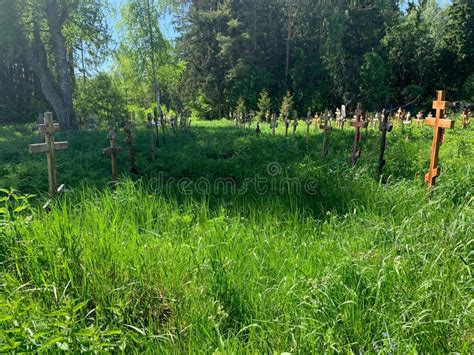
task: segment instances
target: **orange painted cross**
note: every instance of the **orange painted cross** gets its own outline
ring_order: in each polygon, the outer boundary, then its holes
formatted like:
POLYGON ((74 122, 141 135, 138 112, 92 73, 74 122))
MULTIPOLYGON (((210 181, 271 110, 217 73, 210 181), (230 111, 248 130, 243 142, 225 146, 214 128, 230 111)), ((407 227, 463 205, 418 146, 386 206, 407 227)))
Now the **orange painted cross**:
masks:
POLYGON ((442 143, 445 129, 450 129, 454 128, 455 121, 446 119, 444 117, 447 104, 445 100, 445 91, 437 91, 437 100, 433 102, 433 107, 436 111, 435 117, 429 117, 424 120, 426 125, 433 126, 434 130, 431 153, 430 168, 429 172, 425 176, 425 180, 428 184, 428 188, 431 189, 435 184, 435 180, 440 174, 440 169, 438 165, 439 155, 439 150, 442 143))

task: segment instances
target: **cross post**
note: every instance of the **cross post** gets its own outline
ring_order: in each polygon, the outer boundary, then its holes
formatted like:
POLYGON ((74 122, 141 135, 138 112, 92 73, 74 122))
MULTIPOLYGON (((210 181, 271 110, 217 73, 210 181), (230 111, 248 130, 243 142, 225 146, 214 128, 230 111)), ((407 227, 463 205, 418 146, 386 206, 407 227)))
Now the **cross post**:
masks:
POLYGON ((351 122, 351 126, 354 127, 355 131, 354 140, 351 159, 351 163, 354 167, 361 154, 361 149, 360 145, 361 137, 360 128, 367 128, 368 122, 362 120, 362 115, 363 113, 362 108, 360 103, 359 103, 355 112, 355 120, 351 122))
POLYGON ((110 147, 105 149, 102 151, 106 154, 110 155, 111 159, 112 171, 112 178, 114 182, 116 180, 118 175, 117 156, 122 150, 122 148, 116 145, 116 141, 117 137, 113 127, 110 127, 109 130, 107 137, 110 142, 110 147))
POLYGON ((444 129, 454 129, 455 120, 449 120, 444 118, 445 111, 448 103, 445 100, 445 91, 437 91, 437 100, 433 102, 433 107, 436 111, 435 117, 429 117, 425 119, 425 125, 433 126, 434 132, 431 151, 431 155, 429 172, 425 176, 425 180, 428 185, 428 189, 431 189, 435 184, 436 179, 440 174, 440 167, 438 166, 439 156, 439 150, 444 138, 444 129))
POLYGON ((308 111, 305 123, 306 123, 306 145, 310 144, 309 143, 309 140, 310 128, 312 121, 311 117, 311 113, 309 109, 308 111))
POLYGON ((332 129, 330 125, 329 119, 329 115, 327 111, 322 115, 322 122, 319 129, 323 130, 323 140, 322 157, 323 157, 327 156, 329 148, 328 149, 328 145, 329 133, 330 133, 332 129))
POLYGON ((389 112, 384 110, 383 109, 382 116, 383 116, 382 121, 381 121, 379 130, 382 132, 380 143, 380 150, 378 160, 377 171, 377 175, 380 179, 385 162, 384 156, 386 147, 386 138, 387 132, 391 132, 393 127, 391 122, 389 122, 389 112))
POLYGON ((129 152, 130 168, 130 172, 134 174, 138 174, 138 171, 136 167, 135 156, 134 150, 133 147, 133 137, 131 129, 131 124, 128 118, 127 118, 125 122, 124 129, 126 135, 125 140, 125 141, 128 146, 129 152))
POLYGON ((31 144, 29 146, 29 150, 31 154, 40 153, 46 153, 48 169, 49 192, 53 197, 57 192, 57 180, 56 176, 55 153, 56 150, 64 150, 68 148, 68 141, 56 142, 54 140, 54 133, 59 131, 60 127, 58 123, 53 122, 51 111, 44 114, 44 123, 39 125, 39 132, 45 135, 45 143, 31 144))

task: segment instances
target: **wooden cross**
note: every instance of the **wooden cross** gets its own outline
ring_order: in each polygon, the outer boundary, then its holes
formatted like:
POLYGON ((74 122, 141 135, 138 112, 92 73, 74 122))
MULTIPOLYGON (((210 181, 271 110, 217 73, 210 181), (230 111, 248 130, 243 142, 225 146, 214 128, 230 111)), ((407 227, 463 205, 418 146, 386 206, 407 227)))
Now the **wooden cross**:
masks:
POLYGON ((423 121, 423 112, 420 111, 416 116, 416 119, 412 120, 415 122, 417 128, 420 128, 423 121))
POLYGON ((309 141, 310 128, 312 121, 311 117, 311 113, 312 112, 308 111, 306 121, 306 145, 308 145, 309 141))
POLYGON ((157 141, 155 134, 154 125, 154 123, 152 119, 152 115, 153 114, 149 113, 147 115, 147 128, 149 129, 150 133, 150 144, 152 155, 152 160, 155 160, 155 149, 157 141))
POLYGON ((130 168, 130 172, 134 174, 138 174, 138 171, 136 167, 135 156, 133 146, 133 136, 131 130, 131 125, 129 119, 127 118, 125 122, 124 129, 126 135, 125 140, 126 144, 128 145, 129 151, 130 168))
POLYGON ((275 135, 275 130, 277 126, 277 122, 275 113, 273 113, 271 120, 271 122, 272 134, 275 135))
POLYGON ((60 150, 68 149, 68 141, 54 142, 54 133, 59 131, 60 127, 58 123, 53 123, 52 115, 51 111, 44 114, 44 124, 39 124, 39 132, 45 134, 45 143, 31 144, 29 146, 30 153, 46 153, 48 169, 49 192, 51 196, 57 194, 57 185, 55 161, 55 151, 60 150))
POLYGON ((113 127, 110 127, 109 130, 107 137, 110 142, 110 144, 109 148, 104 149, 103 152, 111 156, 112 174, 112 178, 114 181, 116 180, 118 175, 117 156, 122 150, 122 148, 117 146, 116 145, 116 140, 117 138, 114 130, 113 127))
POLYGON ((173 130, 173 135, 176 140, 177 136, 177 129, 178 119, 177 115, 176 115, 172 117, 170 122, 172 130, 173 130))
MULTIPOLYGON (((167 143, 166 142, 166 138, 165 123, 162 111, 160 110, 159 117, 162 130, 163 140, 163 144, 167 143)), ((157 110, 156 108, 154 112, 155 114, 155 120, 156 124, 157 136, 158 138, 158 123, 157 116, 158 118, 157 110)), ((158 143, 158 139, 157 137, 157 141, 158 143)))
POLYGON ((328 142, 329 134, 332 128, 331 128, 329 120, 329 115, 327 111, 326 109, 326 111, 322 117, 322 124, 320 125, 320 129, 323 130, 323 142, 322 155, 323 157, 327 156, 328 152, 328 142))
POLYGON ((466 129, 470 124, 470 110, 466 108, 463 111, 462 115, 462 119, 463 129, 466 129))
POLYGON ((314 121, 314 127, 317 132, 319 120, 319 116, 317 112, 315 112, 314 118, 313 123, 314 121))
POLYGON ((292 125, 293 127, 292 140, 294 140, 295 139, 297 127, 299 123, 298 124, 298 119, 296 113, 294 116, 292 125))
POLYGON ((429 117, 424 120, 426 125, 433 126, 434 132, 431 151, 430 167, 429 171, 425 176, 425 180, 428 184, 428 188, 431 189, 435 184, 435 180, 440 174, 440 167, 438 166, 439 154, 439 150, 444 138, 444 129, 454 129, 455 120, 443 119, 447 104, 445 100, 445 91, 437 91, 437 100, 433 102, 433 108, 436 112, 435 118, 429 117))
POLYGON ((363 112, 360 103, 359 103, 355 112, 355 120, 351 122, 351 126, 355 128, 354 142, 352 151, 351 164, 354 166, 361 154, 361 150, 360 143, 361 139, 360 128, 367 128, 369 122, 361 120, 363 112))
POLYGON ((377 176, 379 177, 381 176, 382 170, 385 164, 385 161, 384 157, 386 146, 386 138, 387 132, 391 132, 393 127, 391 122, 389 122, 389 112, 387 111, 383 110, 382 115, 383 117, 381 123, 380 121, 380 126, 379 130, 382 132, 380 144, 380 149, 377 168, 377 176))

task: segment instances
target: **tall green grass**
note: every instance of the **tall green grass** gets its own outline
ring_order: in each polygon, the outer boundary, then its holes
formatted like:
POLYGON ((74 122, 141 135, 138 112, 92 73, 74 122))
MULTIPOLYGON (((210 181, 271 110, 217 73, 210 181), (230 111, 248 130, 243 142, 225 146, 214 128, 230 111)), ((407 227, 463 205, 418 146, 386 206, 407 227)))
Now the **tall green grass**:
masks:
POLYGON ((414 131, 410 142, 399 131, 390 139, 386 174, 382 183, 373 178, 377 135, 372 131, 364 147, 363 158, 353 170, 344 159, 351 134, 337 131, 332 135, 332 155, 327 162, 319 158, 319 139, 309 153, 302 139, 292 143, 281 137, 255 137, 249 132, 236 131, 224 123, 195 127, 193 140, 176 141, 163 149, 157 162, 168 177, 189 178, 193 184, 202 176, 212 180, 231 174, 238 187, 246 176, 265 173, 268 162, 279 161, 285 174, 302 180, 315 178, 316 194, 281 193, 229 195, 202 195, 192 183, 190 196, 179 194, 176 188, 158 193, 149 187, 154 165, 139 181, 124 178, 115 189, 73 186, 73 190, 53 203, 50 214, 37 207, 36 199, 18 198, 17 193, 2 192, 0 239, 0 350, 5 351, 120 351, 266 353, 274 352, 315 353, 329 352, 380 353, 473 353, 473 251, 472 163, 466 153, 472 146, 472 131, 457 132, 446 138, 442 159, 444 170, 430 198, 420 176, 425 166, 424 131, 414 131), (407 164, 397 163, 395 156, 407 164), (181 150, 171 154, 181 144, 181 150))

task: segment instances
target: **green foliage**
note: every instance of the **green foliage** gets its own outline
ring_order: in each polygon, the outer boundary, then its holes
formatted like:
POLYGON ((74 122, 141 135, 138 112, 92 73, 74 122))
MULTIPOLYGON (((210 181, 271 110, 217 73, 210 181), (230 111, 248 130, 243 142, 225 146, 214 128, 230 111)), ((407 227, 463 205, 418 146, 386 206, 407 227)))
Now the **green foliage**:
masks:
POLYGON ((76 91, 75 106, 79 121, 83 123, 87 123, 94 119, 100 124, 105 125, 109 125, 116 121, 122 122, 127 112, 126 102, 119 89, 116 81, 113 80, 111 76, 105 73, 100 73, 86 82, 78 81, 78 86, 76 91))
POLYGON ((473 72, 466 80, 462 89, 461 96, 462 99, 468 102, 474 102, 474 74, 473 72))
POLYGON ((361 93, 363 97, 363 102, 364 106, 371 110, 377 110, 384 105, 388 94, 388 88, 385 81, 386 79, 386 73, 385 64, 381 56, 373 52, 365 53, 363 64, 361 68, 361 82, 362 84, 361 93))
POLYGON ((283 97, 280 109, 280 117, 279 117, 281 120, 285 119, 286 115, 287 111, 288 113, 290 120, 293 114, 293 106, 294 108, 293 96, 290 91, 287 91, 285 96, 283 97))
POLYGON ((267 115, 270 114, 271 110, 271 98, 270 98, 267 90, 263 89, 260 93, 260 94, 258 102, 258 109, 259 109, 257 118, 261 121, 264 121, 267 115))
POLYGON ((134 92, 131 98, 133 103, 143 108, 150 107, 152 102, 164 103, 168 106, 181 106, 181 95, 179 85, 184 68, 184 62, 177 58, 172 43, 164 38, 160 25, 160 18, 169 8, 174 6, 174 1, 138 0, 128 0, 122 8, 122 17, 119 24, 125 35, 121 38, 116 71, 119 77, 123 79, 122 86, 134 92))
POLYGON ((404 97, 405 102, 410 102, 414 100, 418 97, 422 97, 424 91, 422 87, 418 85, 412 84, 413 85, 409 85, 403 89, 402 94, 403 99, 404 97))
POLYGON ((246 105, 245 101, 243 97, 240 97, 237 102, 237 105, 235 110, 238 117, 239 117, 246 114, 246 105))

